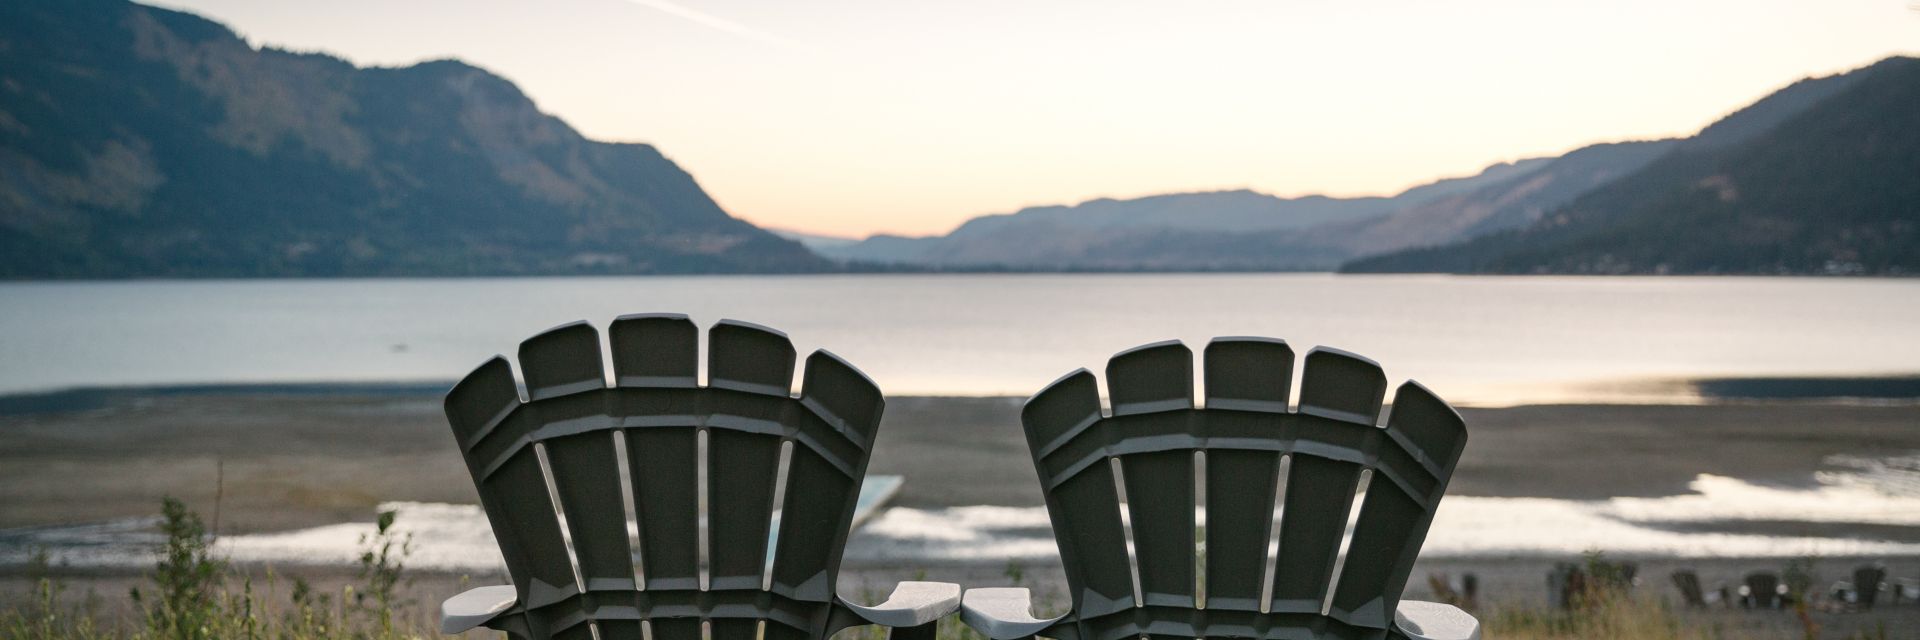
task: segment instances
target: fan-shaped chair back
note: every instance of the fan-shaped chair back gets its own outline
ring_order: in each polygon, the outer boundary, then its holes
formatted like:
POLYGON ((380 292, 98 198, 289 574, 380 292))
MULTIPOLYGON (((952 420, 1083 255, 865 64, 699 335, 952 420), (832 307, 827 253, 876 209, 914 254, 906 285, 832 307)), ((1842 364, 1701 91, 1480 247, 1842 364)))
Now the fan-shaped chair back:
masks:
POLYGON ((1307 353, 1294 407, 1294 352, 1283 340, 1223 337, 1208 344, 1203 357, 1204 409, 1196 405, 1193 353, 1180 342, 1155 343, 1120 353, 1109 361, 1105 378, 1111 413, 1102 412, 1100 381, 1085 369, 1066 375, 1029 400, 1022 418, 1064 562, 1074 611, 1042 635, 1080 640, 1112 640, 1141 636, 1192 638, 1377 638, 1389 635, 1402 591, 1467 437, 1463 421, 1450 407, 1416 382, 1399 386, 1386 425, 1379 424, 1387 381, 1379 365, 1358 356, 1322 347, 1307 353))
POLYGON ((534 638, 591 638, 595 627, 601 640, 639 639, 646 620, 655 640, 701 640, 705 623, 713 640, 826 638, 842 620, 833 616, 835 578, 883 406, 882 394, 863 374, 832 354, 819 350, 806 359, 802 390, 794 396, 795 350, 784 334, 755 325, 723 320, 707 332, 705 385, 699 382, 700 331, 680 315, 634 315, 613 321, 605 346, 595 328, 583 322, 555 328, 521 343, 518 360, 526 396, 517 387, 512 364, 497 356, 461 380, 444 401, 447 415, 506 561, 517 597, 515 612, 487 624, 534 638))

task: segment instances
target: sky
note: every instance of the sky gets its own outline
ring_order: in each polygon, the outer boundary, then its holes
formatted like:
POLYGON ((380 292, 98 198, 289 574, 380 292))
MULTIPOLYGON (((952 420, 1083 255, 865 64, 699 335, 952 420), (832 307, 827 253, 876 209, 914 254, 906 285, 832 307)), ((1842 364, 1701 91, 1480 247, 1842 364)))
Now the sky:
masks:
POLYGON ((506 76, 550 112, 593 139, 652 143, 687 170, 732 214, 764 226, 833 235, 940 234, 973 216, 1098 198, 1242 188, 1283 195, 1387 195, 1441 177, 1469 175, 1494 162, 1557 154, 1594 142, 1685 135, 1795 79, 1853 69, 1891 55, 1920 53, 1920 4, 1912 0, 1419 0, 1103 1, 751 0, 163 0, 160 4, 220 20, 257 45, 327 52, 363 65, 391 66, 453 56, 506 76))

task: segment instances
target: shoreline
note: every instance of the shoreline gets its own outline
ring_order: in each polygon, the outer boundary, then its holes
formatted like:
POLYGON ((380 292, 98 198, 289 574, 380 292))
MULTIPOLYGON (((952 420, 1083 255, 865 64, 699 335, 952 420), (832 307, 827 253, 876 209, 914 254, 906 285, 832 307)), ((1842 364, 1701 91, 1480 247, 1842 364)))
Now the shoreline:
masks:
MULTIPOLYGON (((1661 377, 1569 383, 1567 397, 1590 391, 1593 398, 1558 397, 1547 400, 1495 405, 1457 404, 1462 409, 1504 409, 1547 406, 1683 406, 1748 403, 1803 403, 1845 405, 1881 405, 1920 404, 1920 372, 1871 375, 1801 375, 1661 377)), ((15 416, 87 411, 105 408, 112 403, 164 397, 223 396, 253 397, 269 396, 357 398, 376 397, 441 399, 458 379, 376 381, 203 382, 156 384, 86 385, 37 390, 0 391, 0 419, 15 416)), ((1001 394, 968 395, 963 394, 917 393, 887 396, 891 398, 1000 399, 1024 400, 1022 396, 1001 394)))
POLYGON ((305 281, 464 280, 612 279, 633 278, 815 278, 892 276, 1132 276, 1173 275, 1294 275, 1338 277, 1342 278, 1413 277, 1497 279, 1604 278, 1629 279, 1730 279, 1909 280, 1920 278, 1920 273, 1732 272, 1623 273, 1533 272, 1520 273, 1428 271, 1348 271, 1340 269, 1272 268, 1165 269, 1157 268, 1041 268, 998 265, 919 265, 907 263, 849 261, 832 270, 590 273, 402 274, 289 275, 285 274, 242 275, 161 275, 20 277, 0 279, 0 285, 47 285, 109 283, 240 282, 275 280, 305 281))

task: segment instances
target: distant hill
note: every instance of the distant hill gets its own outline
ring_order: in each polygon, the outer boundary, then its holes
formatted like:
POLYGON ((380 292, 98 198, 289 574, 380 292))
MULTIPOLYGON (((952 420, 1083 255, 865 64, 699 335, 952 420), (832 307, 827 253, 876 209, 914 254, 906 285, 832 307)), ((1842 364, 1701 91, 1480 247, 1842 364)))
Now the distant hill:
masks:
POLYGON ((807 248, 817 250, 851 245, 861 241, 857 238, 800 232, 791 230, 767 227, 766 230, 776 235, 799 243, 807 248))
POLYGON ((1284 198, 1248 190, 1169 194, 1122 200, 1098 199, 1072 206, 1044 206, 973 218, 945 236, 911 238, 881 234, 852 245, 815 247, 823 254, 837 259, 953 267, 996 265, 1011 268, 1129 270, 1251 269, 1328 269, 1354 254, 1337 244, 1297 235, 1301 230, 1376 218, 1402 208, 1448 198, 1523 176, 1548 164, 1545 158, 1493 165, 1475 176, 1442 180, 1408 190, 1394 197, 1337 198, 1322 196, 1284 198))
POLYGON ((1294 241, 1318 246, 1337 247, 1348 258, 1458 241, 1491 233, 1526 226, 1541 218, 1545 211, 1567 204, 1578 196, 1641 168, 1672 149, 1674 140, 1657 140, 1594 144, 1548 160, 1538 168, 1515 179, 1501 181, 1469 191, 1407 206, 1385 215, 1344 224, 1324 225, 1297 234, 1294 241))
POLYGON ((1891 58, 1856 72, 1800 82, 1716 123, 1643 168, 1581 196, 1529 226, 1448 246, 1411 250, 1355 261, 1343 269, 1352 272, 1410 272, 1632 274, 1676 273, 1695 274, 1914 274, 1920 267, 1920 58, 1891 58))
POLYGON ((729 216, 682 170, 650 145, 592 142, 538 108, 510 82, 455 60, 398 68, 359 68, 327 55, 253 49, 224 26, 192 15, 113 0, 16 0, 0 6, 0 278, 530 274, 784 271, 831 268, 805 248, 729 216))
POLYGON ((994 267, 1039 270, 1319 270, 1346 264, 1351 271, 1466 269, 1458 260, 1442 265, 1425 263, 1426 256, 1453 255, 1431 249, 1527 228, 1583 197, 1642 172, 1660 173, 1662 159, 1732 147, 1764 134, 1854 85, 1860 72, 1796 82, 1720 120, 1690 138, 1602 143, 1577 149, 1561 156, 1494 165, 1476 176, 1442 180, 1389 197, 1335 198, 1315 196, 1288 199, 1245 190, 1163 195, 1125 200, 1100 199, 1073 206, 1032 207, 1013 213, 977 217, 947 235, 915 238, 881 235, 857 243, 814 246, 821 254, 841 260, 945 268, 994 267))

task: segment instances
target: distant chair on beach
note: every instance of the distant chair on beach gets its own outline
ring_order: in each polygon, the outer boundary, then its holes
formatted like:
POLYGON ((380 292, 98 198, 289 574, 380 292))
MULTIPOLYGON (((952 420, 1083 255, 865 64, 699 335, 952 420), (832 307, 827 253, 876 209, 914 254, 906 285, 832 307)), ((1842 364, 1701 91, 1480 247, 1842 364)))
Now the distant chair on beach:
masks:
POLYGON ((1692 608, 1704 608, 1714 604, 1727 604, 1729 600, 1727 587, 1723 585, 1712 591, 1704 589, 1701 581, 1696 572, 1689 569, 1679 569, 1672 572, 1671 578, 1676 587, 1681 593, 1685 605, 1692 608))
POLYGON ((1129 638, 1479 638, 1479 622, 1456 606, 1400 600, 1431 520, 1466 442, 1465 423, 1448 405, 1414 382, 1399 387, 1386 427, 1377 426, 1387 382, 1378 364, 1325 347, 1308 352, 1296 410, 1289 408, 1295 354, 1283 340, 1220 337, 1204 349, 1205 409, 1195 407, 1192 351, 1178 342, 1157 343, 1122 352, 1108 362, 1105 379, 1112 413, 1103 413, 1097 377, 1082 369, 1057 380, 1026 403, 1022 417, 1066 574, 1073 609, 1058 617, 1034 618, 1026 588, 969 589, 962 602, 962 620, 993 640, 1010 640, 1037 635, 1064 640, 1107 640, 1129 638))
POLYGON ((1847 607, 1864 610, 1873 608, 1886 580, 1886 569, 1882 566, 1873 564, 1857 566, 1853 572, 1853 581, 1836 583, 1831 594, 1837 602, 1847 607))
POLYGON ((1740 590, 1740 602, 1742 607, 1752 609, 1781 609, 1787 604, 1786 588, 1781 582, 1778 574, 1768 571, 1757 571, 1746 575, 1740 590))
POLYGON ((598 332, 585 322, 563 325, 522 342, 518 357, 527 397, 523 401, 508 360, 495 356, 458 383, 445 399, 446 412, 514 584, 474 588, 442 604, 442 632, 459 633, 482 625, 525 639, 674 640, 823 640, 844 627, 873 624, 895 627, 895 638, 932 639, 937 620, 958 607, 958 585, 903 581, 885 603, 869 608, 840 600, 835 591, 837 572, 883 408, 882 394, 860 371, 825 350, 807 357, 802 392, 791 395, 796 353, 785 335, 756 325, 724 320, 708 331, 707 385, 699 384, 699 329, 683 315, 622 316, 610 326, 611 385, 598 332), (638 547, 631 545, 629 519, 637 523, 638 547))
POLYGON ((1892 586, 1891 595, 1893 605, 1897 606, 1904 600, 1913 600, 1920 603, 1920 578, 1894 578, 1890 580, 1892 586))
POLYGON ((1457 581, 1447 573, 1432 573, 1428 575, 1428 586, 1434 597, 1440 602, 1469 610, 1477 609, 1477 594, 1478 580, 1477 575, 1471 572, 1464 572, 1457 581))
POLYGON ((1636 582, 1637 564, 1632 562, 1604 560, 1595 556, 1582 562, 1567 562, 1557 563, 1547 576, 1550 606, 1561 609, 1571 609, 1586 606, 1594 597, 1606 594, 1623 594, 1631 591, 1636 582))

